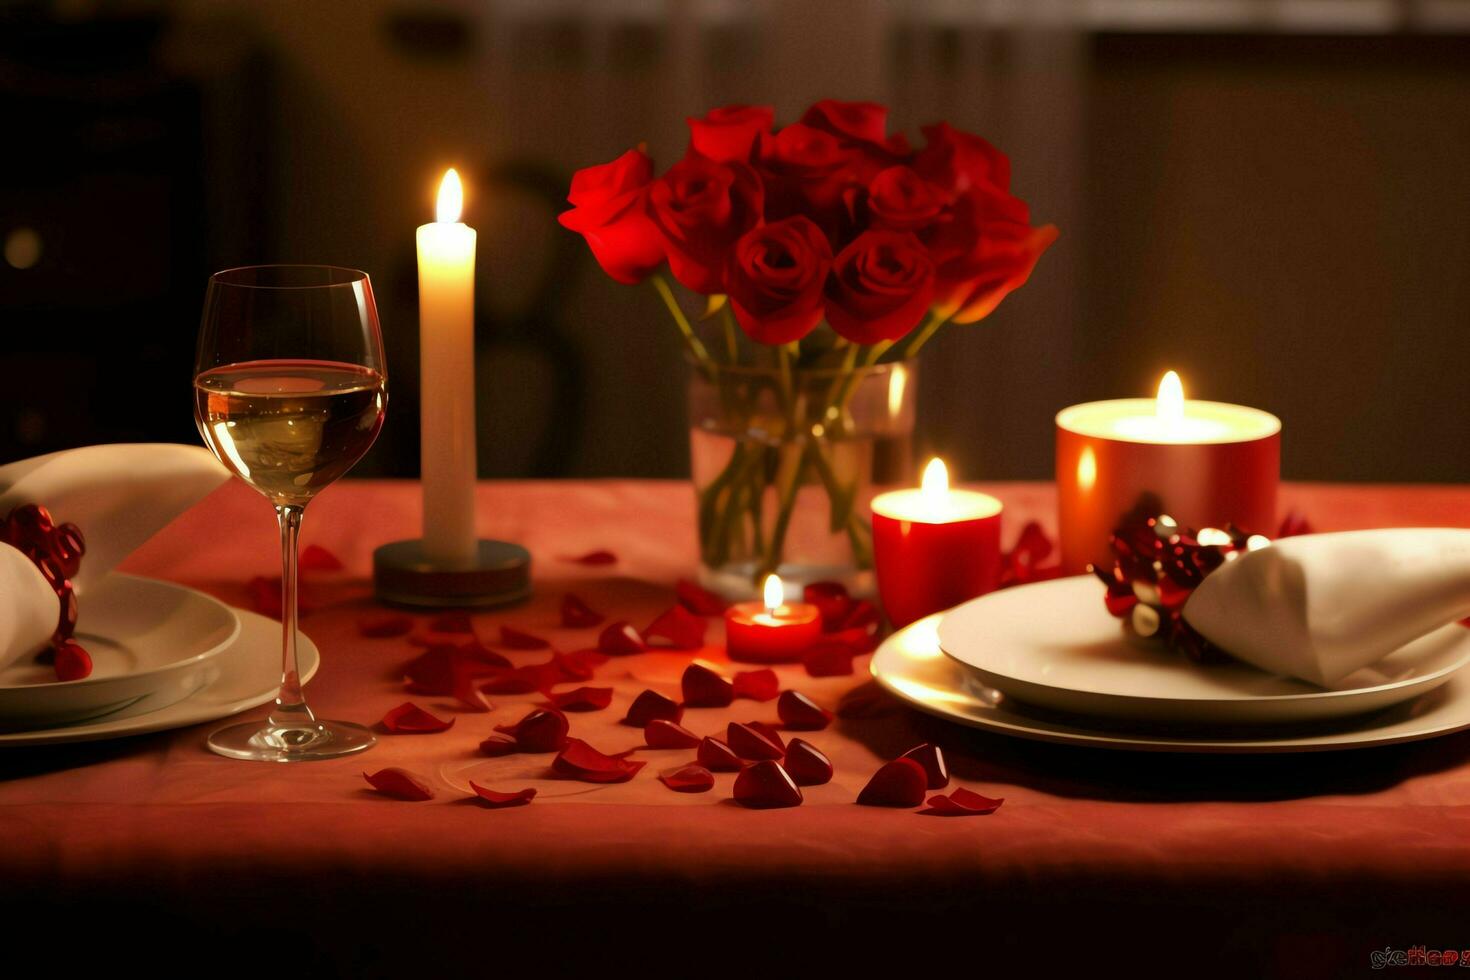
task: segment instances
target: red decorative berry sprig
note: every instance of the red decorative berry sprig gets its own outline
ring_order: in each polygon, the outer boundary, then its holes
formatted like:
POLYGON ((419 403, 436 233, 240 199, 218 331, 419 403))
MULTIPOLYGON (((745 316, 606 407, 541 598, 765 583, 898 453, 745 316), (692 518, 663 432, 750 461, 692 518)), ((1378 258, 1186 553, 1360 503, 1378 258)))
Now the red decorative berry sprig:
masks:
POLYGON ((48 510, 39 504, 24 504, 13 509, 0 527, 0 538, 23 553, 32 561, 55 592, 60 606, 59 619, 48 650, 40 656, 50 659, 58 679, 62 681, 76 680, 90 676, 93 666, 89 653, 73 639, 78 613, 77 599, 70 580, 77 574, 86 549, 85 540, 79 528, 73 523, 56 524, 48 510))

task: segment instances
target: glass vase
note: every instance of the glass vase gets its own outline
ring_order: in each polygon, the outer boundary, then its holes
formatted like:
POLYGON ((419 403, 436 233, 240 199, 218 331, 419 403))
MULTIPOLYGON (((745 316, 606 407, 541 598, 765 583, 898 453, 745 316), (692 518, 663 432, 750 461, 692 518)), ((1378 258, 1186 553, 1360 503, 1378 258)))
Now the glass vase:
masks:
POLYGON ((756 598, 765 575, 780 574, 791 597, 799 597, 802 584, 815 581, 840 581, 856 596, 873 593, 870 503, 875 485, 911 482, 916 363, 903 361, 854 368, 788 369, 742 366, 716 366, 694 371, 689 391, 692 478, 697 501, 701 584, 731 599, 756 598))

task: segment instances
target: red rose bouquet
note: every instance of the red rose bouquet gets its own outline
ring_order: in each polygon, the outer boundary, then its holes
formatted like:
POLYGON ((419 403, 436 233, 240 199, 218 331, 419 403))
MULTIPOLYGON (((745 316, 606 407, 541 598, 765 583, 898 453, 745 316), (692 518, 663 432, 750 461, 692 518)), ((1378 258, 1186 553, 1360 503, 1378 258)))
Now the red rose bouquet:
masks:
POLYGON ((925 146, 915 151, 904 134, 887 134, 885 106, 824 100, 810 107, 798 122, 775 130, 771 107, 729 106, 688 120, 692 138, 685 157, 659 176, 642 148, 576 173, 560 223, 584 237, 604 272, 623 284, 651 280, 677 326, 697 371, 709 409, 696 423, 694 442, 702 553, 706 567, 755 579, 788 563, 787 541, 801 488, 820 486, 829 502, 828 533, 847 542, 852 567, 866 568, 870 559, 867 524, 856 511, 869 480, 873 444, 886 426, 863 419, 866 387, 882 386, 891 412, 904 403, 905 365, 945 323, 970 324, 990 314, 1008 293, 1021 285, 1058 233, 1053 226, 1032 227, 1027 205, 1010 193, 1010 161, 987 141, 943 123, 923 128, 925 146), (662 269, 666 262, 672 279, 706 298, 703 324, 691 324, 662 269), (720 444, 701 445, 700 430, 720 444))

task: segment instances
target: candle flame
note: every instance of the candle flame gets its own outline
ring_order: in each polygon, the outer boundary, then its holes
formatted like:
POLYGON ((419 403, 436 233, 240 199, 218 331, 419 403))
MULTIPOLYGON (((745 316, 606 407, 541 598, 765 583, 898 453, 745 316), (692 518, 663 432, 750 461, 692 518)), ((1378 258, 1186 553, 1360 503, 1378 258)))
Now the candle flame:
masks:
POLYGON ((774 614, 784 601, 784 586, 778 574, 770 574, 765 579, 763 585, 763 601, 768 613, 774 614))
POLYGON ((463 188, 459 175, 453 167, 446 171, 439 188, 436 207, 436 221, 443 223, 456 223, 460 221, 463 205, 463 188))
POLYGON ((1158 387, 1156 405, 1156 416, 1161 423, 1168 425, 1182 423, 1184 416, 1184 396, 1181 379, 1175 371, 1170 370, 1163 376, 1158 387))
POLYGON ((922 476, 920 495, 927 507, 942 506, 948 498, 949 488, 949 478, 947 468, 942 459, 936 457, 931 459, 926 466, 922 476))

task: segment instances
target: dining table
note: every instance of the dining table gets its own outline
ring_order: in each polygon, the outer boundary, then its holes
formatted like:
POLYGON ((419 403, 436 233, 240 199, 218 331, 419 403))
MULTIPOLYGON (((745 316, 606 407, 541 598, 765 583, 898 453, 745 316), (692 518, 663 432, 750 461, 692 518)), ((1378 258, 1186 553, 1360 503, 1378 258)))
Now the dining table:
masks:
MULTIPOLYGON (((913 709, 878 689, 860 655, 850 675, 810 677, 800 664, 777 667, 781 683, 837 713, 829 728, 805 735, 833 760, 835 776, 791 809, 751 810, 734 803, 727 773, 705 794, 674 793, 655 776, 693 752, 661 750, 627 783, 566 783, 519 807, 488 809, 466 789, 470 779, 492 778, 500 790, 542 779, 550 755, 487 758, 478 743, 546 699, 538 693, 494 695, 490 712, 404 691, 404 665, 421 653, 409 636, 365 636, 364 621, 385 614, 372 595, 374 547, 420 533, 420 489, 415 481, 348 479, 327 490, 307 508, 302 541, 340 559, 342 568, 303 571, 301 629, 321 649, 321 667, 306 689, 318 715, 373 725, 406 700, 455 723, 439 734, 387 734, 363 755, 291 765, 226 760, 205 749, 210 724, 113 740, 0 751, 0 917, 12 957, 22 945, 42 949, 53 966, 99 963, 169 975, 437 976, 608 973, 648 976, 936 975, 1007 976, 1177 966, 1177 976, 1342 976, 1368 972, 1374 951, 1470 947, 1470 731, 1396 746, 1303 754, 1140 753, 1030 741, 958 726, 913 709), (854 802, 877 767, 926 741, 942 747, 955 783, 1005 803, 988 816, 945 818, 854 802), (407 803, 373 791, 363 773, 404 767, 434 787, 434 800, 407 803)), ((481 481, 475 502, 480 535, 522 543, 532 554, 533 597, 517 605, 471 613, 473 631, 493 648, 503 625, 538 636, 566 652, 595 647, 598 629, 562 626, 560 607, 569 593, 605 616, 641 627, 674 604, 676 581, 697 577, 696 498, 686 480, 481 481), (576 560, 594 550, 607 552, 603 565, 576 560)), ((206 498, 133 554, 121 571, 178 582, 246 609, 259 599, 251 580, 279 576, 280 551, 269 503, 235 481, 206 498)), ((1280 504, 1319 531, 1387 526, 1470 526, 1470 486, 1283 483, 1280 504)), ((606 710, 570 714, 571 734, 611 754, 642 745, 643 731, 620 723, 629 703, 646 688, 678 698, 680 672, 695 657, 726 670, 721 620, 710 617, 705 648, 611 658, 586 683, 614 688, 606 710)), ((1042 481, 972 484, 1003 501, 1005 546, 1032 520, 1055 536, 1056 490, 1042 481)), ((774 703, 740 699, 727 708, 690 709, 682 724, 704 735, 735 721, 776 721, 774 703)), ((507 652, 517 663, 545 659, 545 652, 507 652)))

